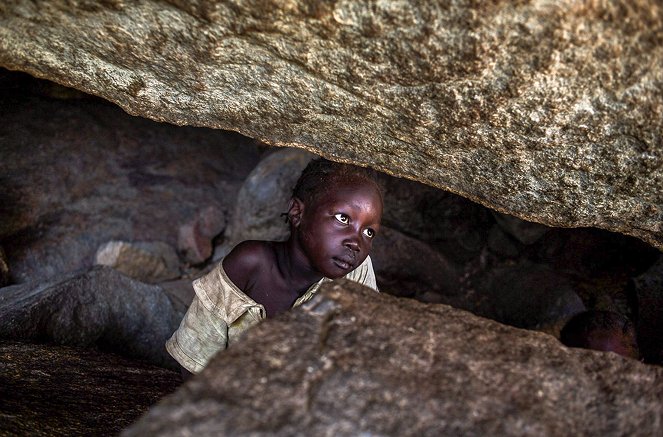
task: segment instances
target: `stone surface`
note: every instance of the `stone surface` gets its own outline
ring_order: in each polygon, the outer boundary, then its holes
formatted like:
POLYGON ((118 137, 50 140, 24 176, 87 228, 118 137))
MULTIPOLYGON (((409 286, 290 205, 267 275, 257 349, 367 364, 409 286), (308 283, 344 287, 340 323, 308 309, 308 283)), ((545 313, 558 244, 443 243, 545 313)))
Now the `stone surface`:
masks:
POLYGON ((474 281, 479 285, 472 299, 458 306, 465 306, 474 313, 512 326, 529 329, 543 330, 558 335, 560 328, 574 315, 587 309, 574 288, 572 278, 563 273, 542 265, 523 264, 513 267, 502 267, 491 269, 474 281))
POLYGON ((592 226, 632 235, 663 249, 663 88, 660 73, 663 62, 663 7, 658 0, 617 0, 587 3, 536 1, 528 2, 419 2, 304 1, 270 2, 247 0, 229 3, 209 1, 77 2, 54 1, 47 4, 13 0, 0 5, 0 66, 30 73, 113 101, 130 113, 175 124, 230 129, 271 144, 298 146, 341 161, 350 161, 447 189, 500 211, 548 225, 569 227, 592 226))
POLYGON ((524 221, 518 218, 504 214, 493 212, 495 218, 498 225, 507 233, 518 240, 520 242, 527 245, 535 243, 540 238, 547 233, 550 229, 549 227, 535 223, 524 221))
POLYGON ((160 398, 172 392, 182 382, 179 373, 102 352, 54 345, 37 345, 3 341, 0 345, 0 434, 6 436, 80 436, 84 435, 107 436, 116 435, 134 421, 160 398))
POLYGON ((262 240, 283 241, 289 237, 289 228, 281 214, 288 211, 288 203, 292 195, 292 191, 302 171, 315 155, 299 149, 283 149, 271 153, 264 158, 260 162, 251 172, 240 189, 225 236, 224 244, 217 250, 216 259, 224 256, 238 243, 245 240, 262 240))
POLYGON ((449 296, 456 296, 459 292, 458 275, 454 266, 441 254, 422 241, 407 236, 396 230, 383 226, 380 230, 379 238, 375 240, 371 254, 373 264, 380 290, 396 296, 419 298, 425 294, 436 294, 438 302, 448 302, 449 296))
POLYGON ((495 224, 495 219, 487 208, 454 194, 402 178, 382 177, 381 184, 384 188, 384 203, 383 224, 408 236, 423 241, 441 253, 453 263, 459 266, 478 256, 482 251, 490 228, 495 224))
POLYGON ((634 279, 635 292, 638 303, 638 311, 636 320, 636 324, 638 332, 638 340, 641 352, 645 359, 649 362, 663 364, 663 256, 661 256, 657 262, 646 272, 634 279))
POLYGON ((184 314, 180 307, 174 306, 161 287, 135 281, 108 267, 96 266, 87 271, 68 274, 49 282, 14 285, 0 289, 0 339, 39 342, 47 341, 59 344, 83 347, 96 347, 161 366, 174 368, 176 364, 166 351, 164 343, 177 328, 184 314))
POLYGON ((219 209, 213 206, 211 206, 201 210, 193 220, 181 226, 179 230, 178 239, 178 250, 184 259, 191 264, 200 264, 212 256, 213 250, 213 239, 223 231, 225 226, 225 214, 219 209))
POLYGON ((169 298, 175 310, 184 315, 195 295, 195 292, 192 285, 193 278, 186 278, 173 281, 169 281, 161 283, 159 285, 169 298))
POLYGON ((159 241, 143 242, 110 241, 100 247, 95 255, 95 264, 111 267, 123 274, 139 281, 149 283, 156 283, 176 278, 180 276, 179 260, 174 248, 167 244, 159 241))
POLYGON ((136 241, 162 241, 177 248, 179 228, 210 206, 223 213, 219 219, 224 227, 242 182, 259 160, 259 151, 253 141, 232 133, 196 128, 179 128, 130 116, 99 98, 59 100, 43 97, 32 90, 42 81, 30 80, 23 84, 13 76, 0 72, 0 107, 3 115, 0 132, 0 244, 5 250, 14 283, 41 280, 93 265, 97 248, 111 240, 136 241))
POLYGON ((373 292, 347 281, 324 285, 322 294, 305 306, 260 324, 229 350, 217 355, 203 372, 154 407, 122 435, 319 435, 323 436, 370 435, 660 435, 663 430, 663 367, 651 366, 610 353, 567 348, 546 334, 512 328, 442 305, 428 305, 373 292))

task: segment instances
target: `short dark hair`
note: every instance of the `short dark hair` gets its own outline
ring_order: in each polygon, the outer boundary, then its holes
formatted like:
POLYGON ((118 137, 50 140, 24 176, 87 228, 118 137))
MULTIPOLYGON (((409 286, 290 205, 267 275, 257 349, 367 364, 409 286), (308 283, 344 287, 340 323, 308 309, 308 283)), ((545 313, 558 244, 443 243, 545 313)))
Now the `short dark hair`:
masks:
POLYGON ((568 321, 560 332, 560 341, 565 345, 569 347, 590 348, 591 339, 597 334, 604 333, 617 333, 627 337, 632 337, 635 341, 636 336, 635 328, 632 322, 626 317, 614 311, 610 311, 590 310, 577 314, 568 321))
POLYGON ((329 191, 334 189, 334 183, 355 180, 363 180, 373 184, 382 198, 382 191, 377 178, 377 172, 369 168, 365 168, 349 164, 339 163, 322 158, 318 158, 309 162, 309 163, 302 172, 293 190, 292 197, 297 197, 305 203, 316 202, 321 195, 329 191))

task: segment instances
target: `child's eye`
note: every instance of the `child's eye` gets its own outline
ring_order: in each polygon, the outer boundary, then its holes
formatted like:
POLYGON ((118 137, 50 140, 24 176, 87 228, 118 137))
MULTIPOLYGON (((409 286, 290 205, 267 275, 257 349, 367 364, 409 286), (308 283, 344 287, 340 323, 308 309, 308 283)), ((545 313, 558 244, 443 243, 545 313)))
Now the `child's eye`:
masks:
POLYGON ((375 236, 375 232, 373 229, 369 228, 365 229, 364 229, 363 233, 369 238, 373 238, 375 236))
POLYGON ((338 213, 333 216, 338 220, 338 221, 344 224, 348 224, 349 222, 349 218, 346 214, 340 213, 338 213))

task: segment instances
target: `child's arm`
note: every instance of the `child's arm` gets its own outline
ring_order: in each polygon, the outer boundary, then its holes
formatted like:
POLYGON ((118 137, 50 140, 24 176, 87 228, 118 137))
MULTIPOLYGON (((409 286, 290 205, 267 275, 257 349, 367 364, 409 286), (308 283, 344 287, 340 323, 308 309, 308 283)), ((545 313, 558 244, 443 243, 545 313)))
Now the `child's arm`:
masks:
POLYGON ((166 348, 169 353, 183 368, 192 373, 200 372, 216 352, 227 347, 228 327, 224 321, 203 305, 198 295, 196 295, 181 322, 179 327, 166 343, 166 348))

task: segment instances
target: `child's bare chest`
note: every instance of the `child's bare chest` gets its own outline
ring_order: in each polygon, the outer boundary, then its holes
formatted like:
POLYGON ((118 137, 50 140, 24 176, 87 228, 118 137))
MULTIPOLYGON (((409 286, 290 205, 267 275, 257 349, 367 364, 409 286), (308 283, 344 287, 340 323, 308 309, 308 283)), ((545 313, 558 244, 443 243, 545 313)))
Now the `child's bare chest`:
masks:
POLYGON ((294 290, 284 281, 280 278, 276 278, 272 275, 259 273, 255 275, 246 292, 250 297, 265 308, 268 317, 273 317, 291 308, 299 296, 298 290, 294 290))

